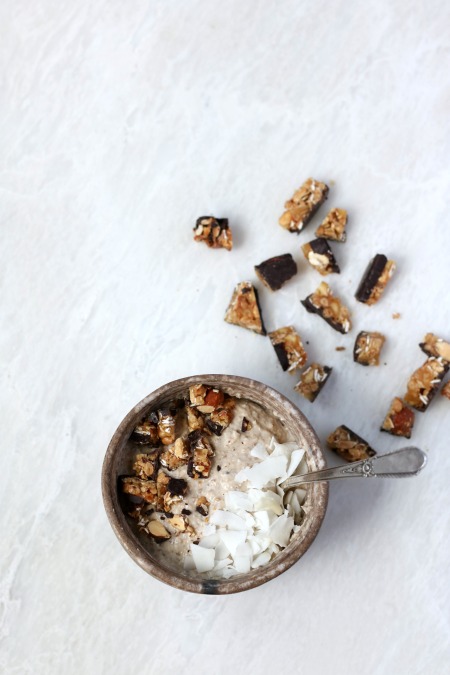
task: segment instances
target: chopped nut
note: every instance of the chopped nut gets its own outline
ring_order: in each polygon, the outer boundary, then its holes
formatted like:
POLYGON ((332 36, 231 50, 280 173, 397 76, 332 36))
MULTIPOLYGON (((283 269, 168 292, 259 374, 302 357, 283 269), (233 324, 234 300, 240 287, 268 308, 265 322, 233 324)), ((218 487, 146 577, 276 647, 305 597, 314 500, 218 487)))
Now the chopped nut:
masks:
POLYGON ((159 409, 158 412, 158 431, 159 437, 163 445, 169 445, 175 442, 175 418, 170 409, 159 409))
POLYGON ((157 486, 154 480, 146 480, 136 477, 122 476, 120 478, 122 485, 122 489, 123 493, 140 498, 151 504, 156 505, 157 501, 157 486))
POLYGON ((131 435, 131 440, 138 444, 146 444, 154 446, 159 443, 158 429, 157 427, 158 419, 156 414, 152 413, 149 417, 144 419, 136 426, 131 435))
POLYGON ((202 384, 197 384, 189 387, 189 393, 190 401, 193 406, 197 406, 205 404, 205 398, 208 390, 206 386, 202 384))
POLYGON ((413 411, 408 408, 399 397, 395 397, 392 402, 389 410, 384 420, 380 430, 396 436, 401 436, 409 439, 411 437, 411 433, 414 423, 415 416, 413 411))
POLYGON ((254 267, 256 273, 258 277, 266 287, 273 291, 279 290, 285 283, 297 273, 297 266, 291 254, 288 253, 271 258, 254 267))
POLYGON ((208 516, 209 512, 210 503, 208 499, 206 497, 202 496, 197 499, 196 506, 196 511, 200 513, 203 516, 208 516))
POLYGON ((450 366, 442 357, 437 357, 430 356, 424 364, 413 373, 408 382, 406 395, 403 398, 406 403, 421 412, 426 411, 430 403, 437 391, 442 381, 450 366))
POLYGON ((225 321, 232 324, 242 327, 262 335, 266 335, 266 333, 258 300, 258 295, 256 290, 250 282, 241 282, 236 287, 225 315, 225 321))
POLYGON ((443 387, 441 391, 441 395, 448 398, 450 401, 450 382, 446 382, 448 383, 443 387))
POLYGON ((244 416, 242 422, 241 428, 241 432, 245 433, 246 432, 252 429, 253 426, 251 422, 244 416))
POLYGON ((293 374, 295 370, 305 366, 307 359, 307 354, 305 350, 300 337, 293 326, 287 326, 271 332, 268 335, 273 346, 279 361, 283 370, 293 374))
POLYGON ((175 529, 180 532, 186 532, 190 534, 195 534, 195 530, 189 523, 188 518, 180 514, 177 514, 168 519, 169 524, 175 529))
POLYGON ((370 262, 365 272, 355 295, 357 300, 368 305, 372 305, 378 302, 388 282, 392 276, 396 268, 396 263, 392 260, 388 260, 386 256, 382 254, 377 254, 370 262))
POLYGON ((311 402, 315 400, 325 384, 333 369, 327 366, 323 366, 317 363, 312 363, 302 374, 299 382, 294 388, 294 390, 301 394, 311 402))
POLYGON ((347 210, 339 208, 333 208, 328 214, 317 229, 315 233, 317 237, 321 237, 339 242, 346 242, 346 234, 345 230, 347 223, 347 210))
POLYGON ((428 356, 441 357, 445 362, 450 363, 450 343, 445 341, 442 339, 431 333, 427 333, 424 338, 422 343, 420 343, 420 347, 428 356))
POLYGON ((231 228, 230 230, 227 219, 223 218, 215 218, 211 216, 207 216, 197 219, 194 229, 194 241, 202 241, 206 243, 208 247, 215 248, 224 248, 230 251, 233 245, 231 228))
POLYGON ((187 463, 189 458, 189 450, 185 439, 180 437, 175 441, 174 445, 167 448, 160 456, 160 463, 169 470, 172 471, 187 463))
POLYGON ((310 220, 327 197, 329 189, 327 185, 309 177, 303 184, 294 194, 292 198, 285 203, 286 210, 280 218, 279 223, 283 228, 293 232, 299 233, 310 220))
POLYGON ((385 336, 378 332, 369 332, 361 331, 358 335, 355 342, 353 355, 355 362, 365 366, 378 366, 379 364, 380 353, 385 341, 385 336))
POLYGON ((166 540, 170 539, 170 534, 164 526, 159 520, 152 520, 147 524, 147 529, 148 533, 152 536, 156 543, 160 543, 166 540))
POLYGON ((133 466, 134 473, 139 477, 143 479, 155 478, 157 473, 159 462, 159 451, 153 451, 152 453, 146 454, 137 454, 133 466))
POLYGON ((214 454, 213 450, 205 434, 200 431, 190 432, 188 439, 190 445, 191 457, 188 463, 187 473, 191 477, 196 479, 209 477, 211 466, 211 458, 214 454))
POLYGON ((346 461, 351 462, 368 459, 376 454, 375 450, 361 437, 346 426, 341 424, 335 431, 331 433, 327 439, 327 443, 329 448, 334 451, 346 461))
POLYGON ((317 314, 327 322, 332 327, 339 332, 344 333, 348 333, 351 328, 350 312, 332 292, 329 286, 326 282, 322 282, 314 293, 310 294, 305 300, 301 301, 308 312, 317 314))
POLYGON ((322 238, 318 238, 303 245, 302 250, 305 257, 309 264, 323 276, 333 273, 340 273, 340 269, 337 263, 333 253, 326 239, 322 238))

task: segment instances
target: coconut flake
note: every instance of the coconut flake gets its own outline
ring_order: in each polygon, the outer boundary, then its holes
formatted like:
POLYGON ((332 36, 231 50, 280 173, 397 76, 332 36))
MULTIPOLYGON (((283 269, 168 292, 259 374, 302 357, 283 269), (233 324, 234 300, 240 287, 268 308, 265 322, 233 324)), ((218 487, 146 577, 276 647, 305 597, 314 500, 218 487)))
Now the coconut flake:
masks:
POLYGON ((225 507, 230 511, 239 511, 237 510, 252 511, 253 507, 252 501, 248 493, 239 491, 230 491, 225 494, 225 507))
POLYGON ((248 480, 249 487, 257 488, 261 488, 265 486, 269 483, 274 483, 276 479, 285 474, 287 465, 287 458, 283 455, 278 456, 271 456, 259 463, 255 464, 240 471, 235 478, 236 482, 241 483, 248 480))
POLYGON ((271 560, 272 554, 267 551, 265 551, 254 558, 251 564, 252 569, 253 568, 257 568, 268 563, 271 560))
POLYGON ((208 549, 215 548, 219 544, 220 538, 219 540, 219 536, 216 532, 212 534, 208 535, 201 538, 198 545, 208 549))
POLYGON ((245 542, 246 538, 246 531, 229 531, 225 530, 218 532, 222 542, 227 549, 229 553, 234 557, 237 547, 241 544, 245 542))
POLYGON ((252 560, 252 551, 250 545, 247 543, 243 543, 237 546, 235 555, 233 557, 233 565, 236 570, 240 573, 246 573, 250 571, 251 564, 252 560))
POLYGON ((257 443, 254 447, 250 452, 250 455, 260 460, 262 460, 266 459, 269 455, 266 449, 262 443, 257 443))
POLYGON ((194 563, 196 568, 198 572, 206 572, 212 570, 214 566, 215 554, 214 549, 208 549, 192 543, 191 546, 191 551, 194 563))
POLYGON ((210 522, 215 525, 226 527, 230 530, 247 530, 247 526, 244 520, 239 516, 231 512, 223 510, 216 510, 210 517, 210 522))
POLYGON ((282 497, 276 493, 269 490, 264 491, 255 489, 249 489, 249 496, 253 504, 253 510, 264 510, 271 511, 277 515, 281 515, 284 509, 283 508, 282 497))
POLYGON ((294 519, 290 516, 285 513, 277 518, 275 522, 271 526, 269 531, 269 535, 272 541, 276 544, 282 547, 286 547, 289 542, 290 537, 294 524, 294 519))

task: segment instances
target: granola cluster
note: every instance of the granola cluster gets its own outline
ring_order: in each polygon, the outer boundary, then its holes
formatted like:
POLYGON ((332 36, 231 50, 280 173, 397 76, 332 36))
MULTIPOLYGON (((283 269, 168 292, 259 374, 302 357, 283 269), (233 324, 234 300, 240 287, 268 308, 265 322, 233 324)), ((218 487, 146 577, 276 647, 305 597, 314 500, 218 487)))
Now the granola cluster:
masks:
POLYGON ((354 361, 365 366, 379 366, 380 353, 385 341, 385 336, 378 332, 369 332, 361 331, 356 338, 354 349, 354 361))
POLYGON ((301 375, 300 381, 293 388, 311 402, 314 402, 326 382, 333 369, 327 366, 323 366, 317 363, 312 363, 301 375))
POLYGON ((318 227, 315 233, 317 237, 321 237, 342 243, 346 241, 346 228, 348 217, 346 209, 335 208, 330 211, 322 222, 318 227))
POLYGON ((306 363, 307 359, 307 354, 299 335, 293 326, 286 326, 278 329, 269 333, 268 335, 276 353, 283 370, 292 373, 296 370, 303 367, 306 363))
POLYGON ((304 300, 302 302, 307 311, 317 314, 336 330, 342 333, 348 333, 351 328, 350 312, 337 297, 333 295, 330 287, 326 282, 322 282, 317 289, 304 300))
POLYGON ((233 244, 231 228, 229 228, 228 219, 222 218, 215 218, 211 216, 205 216, 198 219, 194 228, 194 241, 203 241, 209 248, 224 248, 229 251, 232 249, 233 244))
POLYGON ((318 209, 326 199, 328 194, 329 189, 326 184, 309 177, 303 184, 294 194, 290 200, 286 201, 285 206, 286 211, 282 215, 279 220, 279 224, 285 229, 291 232, 299 233, 310 220, 318 209))
POLYGON ((259 304, 257 291, 250 282, 241 282, 236 287, 225 315, 225 321, 232 324, 245 328, 262 335, 266 335, 266 331, 264 325, 259 304))
POLYGON ((346 426, 341 425, 327 437, 327 444, 329 448, 335 452, 346 461, 351 462, 368 459, 376 454, 375 450, 361 437, 346 426))
POLYGON ((405 402, 420 412, 424 412, 428 407, 450 366, 449 362, 445 361, 442 357, 437 357, 431 356, 426 360, 424 364, 415 371, 411 376, 407 385, 407 391, 403 398, 405 402))
POLYGON ((388 412, 381 426, 381 430, 396 436, 400 436, 410 439, 415 417, 415 416, 413 411, 405 405, 401 398, 396 397, 392 402, 388 412))

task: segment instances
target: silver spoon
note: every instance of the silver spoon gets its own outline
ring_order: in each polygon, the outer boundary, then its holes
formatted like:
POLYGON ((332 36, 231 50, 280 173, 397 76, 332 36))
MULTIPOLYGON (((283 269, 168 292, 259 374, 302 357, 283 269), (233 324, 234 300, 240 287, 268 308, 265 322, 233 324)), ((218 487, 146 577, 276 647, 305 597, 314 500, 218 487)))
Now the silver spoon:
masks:
POLYGON ((427 455, 417 447, 410 446, 368 459, 304 474, 290 477, 280 485, 286 491, 307 483, 332 480, 340 478, 355 477, 391 477, 395 478, 415 476, 424 468, 427 462, 427 455))

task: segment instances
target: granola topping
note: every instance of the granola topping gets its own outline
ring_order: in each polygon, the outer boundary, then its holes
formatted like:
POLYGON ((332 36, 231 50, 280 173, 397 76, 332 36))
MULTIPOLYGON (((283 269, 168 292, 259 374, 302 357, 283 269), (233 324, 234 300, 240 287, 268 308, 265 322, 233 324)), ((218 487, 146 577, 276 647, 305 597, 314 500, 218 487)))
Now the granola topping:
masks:
POLYGON ((343 333, 348 333, 351 327, 350 312, 342 303, 339 298, 333 295, 330 287, 326 282, 322 282, 313 294, 308 296, 302 303, 308 311, 316 313, 326 321, 336 330, 343 333))
POLYGON ((358 334, 355 342, 354 353, 354 361, 365 366, 378 366, 379 364, 380 353, 385 341, 385 336, 378 332, 367 332, 363 331, 358 334))
POLYGON ((228 224, 228 219, 218 219, 211 216, 198 218, 194 231, 194 241, 203 241, 209 248, 224 248, 230 251, 233 244, 231 231, 228 224))
POLYGON ((287 371, 291 373, 305 365, 307 360, 307 354, 300 337, 293 326, 286 326, 271 332, 268 335, 277 355, 283 370, 287 371))
POLYGON ((346 461, 351 462, 368 459, 376 454, 375 450, 360 436, 344 425, 341 425, 327 437, 327 444, 329 448, 335 452, 346 461))
POLYGON ((339 242, 346 242, 346 234, 345 230, 347 223, 347 210, 339 208, 333 208, 327 215, 317 229, 315 233, 317 237, 321 237, 339 242))
POLYGON ((299 233, 326 199, 329 189, 327 185, 309 177, 303 184, 285 204, 286 210, 280 218, 279 223, 283 228, 293 232, 299 233))
POLYGON ((327 366, 323 366, 317 363, 312 363, 302 374, 299 383, 294 388, 297 392, 301 394, 311 402, 313 402, 316 398, 325 384, 333 369, 327 366))
POLYGON ((406 438, 410 438, 415 416, 413 411, 408 408, 398 396, 393 401, 381 427, 381 431, 385 431, 396 436, 401 436, 406 438))
POLYGON ((420 344, 420 348, 429 356, 440 357, 445 361, 450 363, 450 343, 445 341, 442 339, 431 333, 427 333, 423 340, 420 344))
POLYGON ((236 287, 225 315, 225 321, 232 324, 245 328, 262 335, 266 335, 266 331, 263 322, 261 312, 259 305, 257 291, 250 282, 241 282, 236 287))
POLYGON ((407 391, 404 397, 404 401, 411 406, 419 411, 424 412, 428 407, 445 375, 449 368, 450 364, 441 357, 436 357, 430 356, 421 367, 416 370, 410 378, 407 387, 407 391))

